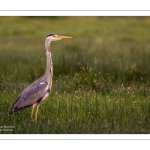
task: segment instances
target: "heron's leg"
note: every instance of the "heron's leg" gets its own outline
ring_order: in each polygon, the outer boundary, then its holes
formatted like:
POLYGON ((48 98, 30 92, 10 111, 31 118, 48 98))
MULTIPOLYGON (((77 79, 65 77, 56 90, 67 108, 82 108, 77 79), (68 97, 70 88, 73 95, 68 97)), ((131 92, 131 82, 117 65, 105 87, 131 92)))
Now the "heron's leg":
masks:
POLYGON ((37 104, 36 103, 32 105, 31 116, 31 120, 33 115, 34 109, 37 104))
POLYGON ((35 117, 35 121, 37 121, 37 117, 38 111, 40 104, 37 104, 35 117))

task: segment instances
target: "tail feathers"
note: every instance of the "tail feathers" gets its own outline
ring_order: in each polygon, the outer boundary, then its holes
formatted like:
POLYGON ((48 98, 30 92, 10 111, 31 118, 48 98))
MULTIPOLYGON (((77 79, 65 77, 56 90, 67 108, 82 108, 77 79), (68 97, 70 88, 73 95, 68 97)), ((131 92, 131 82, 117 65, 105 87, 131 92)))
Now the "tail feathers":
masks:
POLYGON ((8 114, 10 115, 15 112, 18 111, 17 104, 18 99, 19 101, 20 96, 19 96, 16 101, 9 109, 8 114))
POLYGON ((8 114, 10 115, 15 111, 14 106, 13 104, 9 109, 8 114))
POLYGON ((21 110, 22 109, 24 108, 20 108, 18 109, 14 107, 11 107, 8 112, 9 115, 13 114, 13 113, 21 110))
POLYGON ((8 114, 10 115, 15 112, 19 111, 32 105, 28 105, 23 107, 19 107, 15 104, 13 104, 9 109, 8 114))
POLYGON ((9 109, 8 114, 10 115, 15 112, 19 111, 21 109, 18 109, 15 105, 14 103, 9 109))

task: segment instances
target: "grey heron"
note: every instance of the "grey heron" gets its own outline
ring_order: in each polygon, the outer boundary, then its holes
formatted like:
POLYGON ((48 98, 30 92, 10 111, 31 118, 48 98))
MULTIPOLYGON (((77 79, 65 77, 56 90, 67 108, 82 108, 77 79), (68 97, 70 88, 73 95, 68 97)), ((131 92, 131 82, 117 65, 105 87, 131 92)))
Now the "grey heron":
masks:
POLYGON ((51 91, 52 83, 53 70, 52 61, 52 57, 50 49, 50 45, 51 41, 55 41, 63 39, 71 38, 73 37, 67 36, 62 36, 55 34, 48 34, 45 40, 45 48, 47 60, 46 61, 46 70, 44 75, 34 82, 25 88, 18 97, 14 103, 10 108, 8 112, 10 114, 14 113, 12 112, 16 112, 20 110, 21 110, 30 106, 32 106, 31 114, 31 118, 32 118, 34 111, 35 106, 36 108, 35 117, 35 121, 37 121, 37 117, 39 106, 46 100, 49 95, 51 91))

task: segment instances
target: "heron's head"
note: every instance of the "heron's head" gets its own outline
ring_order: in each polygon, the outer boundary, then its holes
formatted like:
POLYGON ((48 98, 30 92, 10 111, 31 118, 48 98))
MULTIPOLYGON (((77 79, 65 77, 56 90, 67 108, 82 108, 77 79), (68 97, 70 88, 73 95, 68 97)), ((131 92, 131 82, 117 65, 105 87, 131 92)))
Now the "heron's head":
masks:
POLYGON ((63 36, 51 33, 52 34, 48 34, 46 38, 47 39, 49 39, 51 41, 55 41, 64 39, 73 38, 69 36, 63 36))

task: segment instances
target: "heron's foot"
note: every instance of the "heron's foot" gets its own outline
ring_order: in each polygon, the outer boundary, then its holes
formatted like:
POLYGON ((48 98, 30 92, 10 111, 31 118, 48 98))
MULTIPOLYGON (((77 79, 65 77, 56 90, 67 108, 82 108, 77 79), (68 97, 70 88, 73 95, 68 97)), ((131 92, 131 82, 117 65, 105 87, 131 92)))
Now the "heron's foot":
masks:
POLYGON ((36 119, 35 117, 34 122, 37 123, 37 118, 36 119))
POLYGON ((34 119, 30 119, 32 120, 30 121, 34 123, 36 121, 34 119))
POLYGON ((46 123, 50 124, 51 122, 48 118, 48 122, 46 123))
POLYGON ((37 123, 37 120, 33 119, 30 121, 33 123, 37 123))

